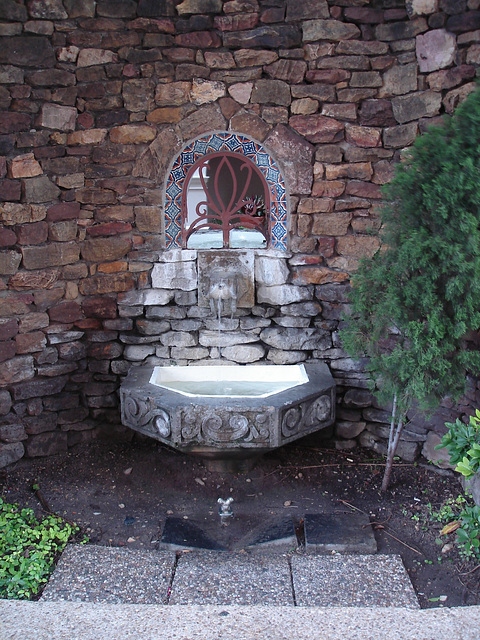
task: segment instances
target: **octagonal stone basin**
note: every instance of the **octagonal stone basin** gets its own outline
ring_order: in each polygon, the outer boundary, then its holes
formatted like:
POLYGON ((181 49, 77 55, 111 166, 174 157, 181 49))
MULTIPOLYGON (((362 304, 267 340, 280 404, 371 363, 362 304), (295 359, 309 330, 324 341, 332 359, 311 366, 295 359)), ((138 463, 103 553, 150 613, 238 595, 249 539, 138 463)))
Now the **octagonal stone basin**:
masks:
POLYGON ((235 472, 249 470, 261 455, 273 449, 331 425, 335 418, 335 384, 326 364, 308 364, 302 365, 192 366, 188 367, 158 367, 146 366, 132 367, 121 386, 121 408, 123 424, 182 452, 203 457, 209 470, 235 472))

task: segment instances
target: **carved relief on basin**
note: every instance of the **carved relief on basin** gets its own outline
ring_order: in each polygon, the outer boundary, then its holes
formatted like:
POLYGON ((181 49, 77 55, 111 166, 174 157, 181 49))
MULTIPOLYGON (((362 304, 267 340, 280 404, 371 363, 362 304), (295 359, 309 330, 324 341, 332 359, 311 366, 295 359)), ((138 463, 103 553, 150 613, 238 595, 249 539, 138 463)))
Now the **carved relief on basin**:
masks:
MULTIPOLYGON (((298 365, 300 372, 289 387, 267 396, 223 395, 189 395, 151 383, 156 378, 153 367, 133 367, 122 385, 121 392, 122 421, 127 426, 154 438, 178 450, 203 457, 211 470, 233 471, 250 467, 257 458, 266 452, 331 425, 335 418, 335 384, 327 366, 323 364, 298 365)), ((243 377, 248 387, 250 373, 254 379, 262 368, 273 378, 281 367, 265 365, 261 366, 231 367, 243 373, 243 377)), ((194 370, 196 377, 206 380, 213 367, 188 367, 194 370)))

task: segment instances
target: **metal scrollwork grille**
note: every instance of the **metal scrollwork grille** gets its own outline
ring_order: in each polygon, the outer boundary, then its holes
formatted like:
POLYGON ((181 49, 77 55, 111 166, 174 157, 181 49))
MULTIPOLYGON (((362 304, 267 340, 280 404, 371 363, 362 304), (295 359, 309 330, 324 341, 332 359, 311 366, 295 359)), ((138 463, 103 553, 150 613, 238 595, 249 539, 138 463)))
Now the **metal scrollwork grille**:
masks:
POLYGON ((268 187, 263 175, 252 161, 235 153, 222 152, 205 155, 192 166, 186 179, 182 201, 182 246, 186 249, 189 238, 195 233, 201 230, 221 230, 224 248, 230 248, 230 230, 237 228, 244 228, 260 232, 268 243, 270 235, 270 200, 268 187), (196 204, 193 219, 192 212, 188 212, 188 201, 186 196, 189 184, 195 174, 199 177, 205 198, 196 204), (261 193, 257 193, 259 184, 261 193))

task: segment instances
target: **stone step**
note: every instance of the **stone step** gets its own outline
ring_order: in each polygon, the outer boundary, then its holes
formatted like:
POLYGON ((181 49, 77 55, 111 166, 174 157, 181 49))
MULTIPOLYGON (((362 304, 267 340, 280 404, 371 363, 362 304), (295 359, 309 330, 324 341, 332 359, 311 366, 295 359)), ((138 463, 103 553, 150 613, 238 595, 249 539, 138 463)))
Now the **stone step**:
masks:
POLYGON ((63 601, 108 604, 208 605, 327 607, 392 607, 419 608, 418 601, 399 555, 319 555, 210 551, 146 551, 88 545, 68 545, 42 595, 41 602, 63 601))
POLYGON ((296 637, 305 640, 337 640, 344 638, 351 640, 407 640, 479 640, 480 607, 417 609, 366 607, 359 608, 345 607, 245 606, 178 605, 133 605, 95 604, 87 602, 39 602, 0 600, 0 626, 2 639, 9 640, 100 640, 157 640, 167 638, 171 640, 260 640, 291 640, 296 637))

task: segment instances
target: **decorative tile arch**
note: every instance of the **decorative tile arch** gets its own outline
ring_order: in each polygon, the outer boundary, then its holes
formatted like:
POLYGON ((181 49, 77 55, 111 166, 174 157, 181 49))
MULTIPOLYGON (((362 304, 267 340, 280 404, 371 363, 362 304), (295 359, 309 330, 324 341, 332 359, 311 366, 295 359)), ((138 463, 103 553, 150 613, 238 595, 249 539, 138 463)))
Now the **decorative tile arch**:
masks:
POLYGON ((177 157, 174 162, 167 179, 165 195, 165 237, 167 249, 182 248, 182 223, 181 206, 185 183, 189 170, 200 158, 210 153, 231 152, 245 156, 254 162, 263 175, 269 188, 271 198, 270 209, 270 223, 271 235, 269 244, 270 248, 287 251, 287 197, 284 179, 275 161, 261 144, 243 135, 230 132, 217 132, 204 135, 187 144, 177 157))

